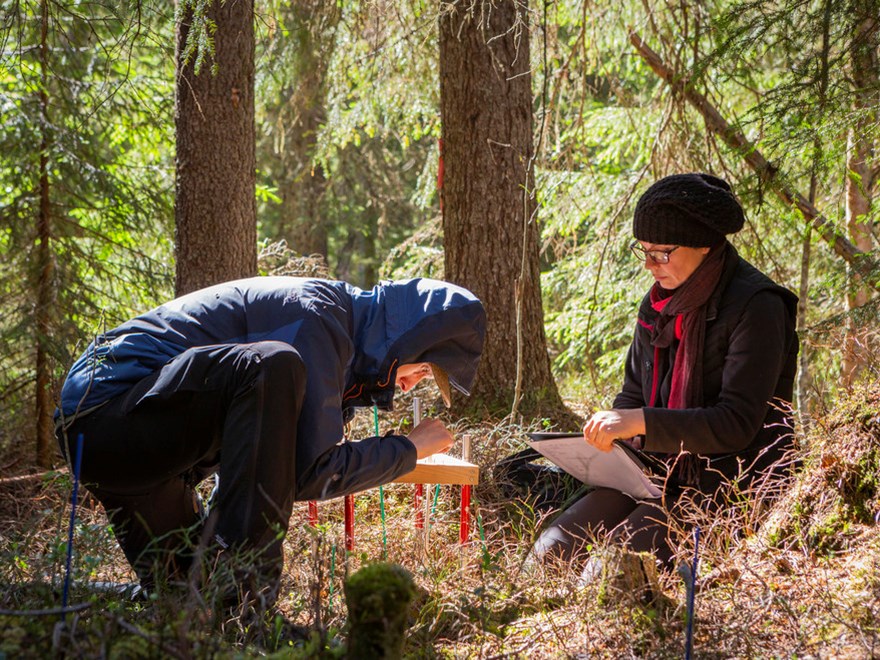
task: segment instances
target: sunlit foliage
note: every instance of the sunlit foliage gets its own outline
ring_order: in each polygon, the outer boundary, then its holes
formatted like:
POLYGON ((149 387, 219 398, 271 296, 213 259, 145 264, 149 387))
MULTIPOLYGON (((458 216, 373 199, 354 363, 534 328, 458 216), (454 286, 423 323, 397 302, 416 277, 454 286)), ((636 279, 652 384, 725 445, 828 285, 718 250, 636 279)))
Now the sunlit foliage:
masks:
POLYGON ((172 72, 168 65, 170 17, 148 13, 145 7, 111 6, 98 2, 1 2, 0 114, 4 120, 0 141, 0 250, 0 342, 0 390, 5 423, 0 445, 29 428, 22 423, 30 410, 30 385, 34 375, 33 357, 39 334, 34 322, 39 289, 47 286, 50 298, 48 337, 39 337, 49 349, 57 376, 91 334, 168 295, 173 272, 171 211, 171 145, 172 72), (43 271, 35 254, 41 244, 49 244, 50 267, 43 271), (17 412, 18 425, 8 425, 7 413, 17 412))

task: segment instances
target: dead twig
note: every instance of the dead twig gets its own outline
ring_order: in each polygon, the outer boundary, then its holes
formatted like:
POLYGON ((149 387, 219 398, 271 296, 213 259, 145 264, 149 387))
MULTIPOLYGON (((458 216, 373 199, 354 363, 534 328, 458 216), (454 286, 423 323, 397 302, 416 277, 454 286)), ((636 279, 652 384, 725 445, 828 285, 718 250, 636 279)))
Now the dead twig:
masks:
POLYGON ((118 615, 108 613, 107 616, 123 629, 128 632, 142 638, 150 644, 155 646, 163 653, 174 658, 185 660, 188 656, 175 649, 168 646, 153 636, 145 632, 136 626, 127 622, 118 615))
POLYGON ((11 485, 21 483, 26 483, 41 480, 48 477, 57 476, 68 471, 66 467, 64 468, 49 470, 37 473, 16 476, 12 477, 0 478, 0 487, 7 485, 11 485))
POLYGON ((45 616, 60 615, 83 611, 91 607, 92 603, 80 603, 80 604, 64 607, 40 609, 20 610, 14 610, 0 609, 0 615, 5 616, 45 616))

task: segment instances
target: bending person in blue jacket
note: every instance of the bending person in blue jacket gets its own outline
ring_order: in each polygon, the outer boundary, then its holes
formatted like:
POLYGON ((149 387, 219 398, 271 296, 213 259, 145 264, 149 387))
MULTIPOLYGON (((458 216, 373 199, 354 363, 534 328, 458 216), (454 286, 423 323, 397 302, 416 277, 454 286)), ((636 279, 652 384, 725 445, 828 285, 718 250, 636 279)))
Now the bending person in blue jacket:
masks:
POLYGON ((256 575, 239 581, 237 598, 275 598, 283 562, 282 543, 294 501, 327 499, 382 485, 415 468, 416 460, 447 449, 453 441, 450 432, 437 419, 425 419, 406 436, 395 434, 343 443, 343 427, 359 405, 391 409, 396 386, 407 392, 426 376, 434 378, 448 406, 451 386, 466 395, 472 385, 483 345, 486 316, 481 302, 468 291, 452 284, 425 279, 383 283, 366 292, 343 282, 285 277, 262 277, 224 283, 177 298, 100 335, 74 364, 65 381, 55 424, 62 453, 71 458, 79 435, 84 436, 80 479, 106 509, 119 545, 144 586, 186 579, 199 541, 218 558, 247 550, 255 559, 256 575), (195 486, 216 471, 220 482, 211 504, 211 515, 203 522, 195 486))

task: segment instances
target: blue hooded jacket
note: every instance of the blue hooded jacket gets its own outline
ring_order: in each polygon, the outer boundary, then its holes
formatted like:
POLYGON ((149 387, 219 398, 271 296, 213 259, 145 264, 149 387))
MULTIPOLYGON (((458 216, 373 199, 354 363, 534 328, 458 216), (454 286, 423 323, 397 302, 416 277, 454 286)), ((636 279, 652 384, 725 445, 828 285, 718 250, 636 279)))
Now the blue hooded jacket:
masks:
MULTIPOLYGON (((445 370, 453 387, 468 395, 476 373, 485 333, 485 313, 481 302, 466 289, 441 281, 422 279, 380 283, 368 292, 339 281, 283 277, 259 277, 220 284, 177 298, 100 335, 73 365, 64 384, 57 417, 69 418, 84 414, 135 385, 189 348, 222 344, 236 344, 270 340, 282 341, 296 348, 307 369, 306 393, 297 429, 297 499, 317 499, 368 488, 390 480, 415 467, 415 448, 406 438, 398 437, 398 452, 380 451, 380 443, 393 444, 390 437, 341 445, 344 424, 357 406, 392 407, 398 365, 431 361, 445 370)), ((138 401, 145 401, 166 385, 160 378, 138 401)))

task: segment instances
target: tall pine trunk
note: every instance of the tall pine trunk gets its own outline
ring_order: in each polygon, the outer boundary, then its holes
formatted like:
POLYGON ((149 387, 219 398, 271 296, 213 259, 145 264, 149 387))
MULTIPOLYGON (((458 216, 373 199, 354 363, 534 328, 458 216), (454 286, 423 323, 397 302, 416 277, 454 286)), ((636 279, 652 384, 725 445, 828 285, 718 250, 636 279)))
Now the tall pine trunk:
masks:
POLYGON ((533 175, 533 127, 527 3, 510 0, 469 0, 444 6, 439 25, 443 176, 442 199, 446 278, 470 289, 484 302, 488 314, 487 339, 472 396, 491 411, 506 412, 517 408, 517 384, 523 395, 519 410, 529 415, 553 415, 563 408, 551 372, 544 328, 538 261, 538 233, 533 175))
MULTIPOLYGON (((876 16, 877 4, 874 0, 856 3, 863 14, 858 16, 850 51, 851 78, 854 88, 854 124, 849 131, 847 149, 846 218, 850 241, 861 251, 869 253, 873 250, 872 227, 870 215, 875 186, 874 169, 875 150, 872 135, 877 116, 874 96, 880 79, 880 66, 878 62, 877 41, 878 29, 876 16)), ((867 337, 876 328, 859 317, 858 310, 870 300, 872 292, 857 275, 852 274, 853 283, 847 295, 848 310, 846 342, 842 367, 843 383, 848 386, 857 380, 867 361, 867 337)))
POLYGON ((193 62, 180 61, 190 28, 191 14, 185 15, 178 27, 177 55, 178 60, 176 121, 177 156, 175 217, 176 223, 176 293, 180 295, 218 282, 255 275, 257 271, 255 177, 254 70, 254 0, 236 0, 231 2, 213 2, 207 16, 217 24, 214 38, 216 67, 214 71, 207 65, 196 75, 193 62))
POLYGON ((35 353, 35 387, 36 453, 37 464, 43 467, 50 467, 53 461, 53 443, 52 418, 54 407, 52 394, 51 373, 48 346, 51 329, 51 313, 54 296, 54 261, 51 249, 52 228, 49 171, 49 113, 48 80, 50 75, 48 59, 48 37, 49 19, 48 0, 41 0, 41 33, 40 48, 41 88, 39 92, 39 102, 41 121, 41 138, 39 160, 39 207, 37 223, 36 300, 34 323, 36 332, 35 353))
POLYGON ((326 221, 321 211, 321 202, 327 183, 323 167, 315 161, 318 132, 325 120, 326 78, 335 42, 335 29, 341 17, 341 11, 323 0, 298 1, 289 8, 287 18, 293 40, 294 60, 296 67, 296 78, 285 107, 279 110, 279 116, 284 119, 282 157, 285 175, 279 185, 282 200, 279 219, 278 238, 285 239, 292 249, 303 255, 319 254, 328 259, 328 230, 326 221))

